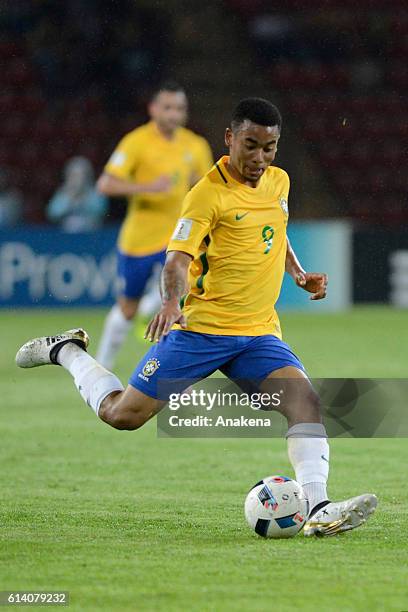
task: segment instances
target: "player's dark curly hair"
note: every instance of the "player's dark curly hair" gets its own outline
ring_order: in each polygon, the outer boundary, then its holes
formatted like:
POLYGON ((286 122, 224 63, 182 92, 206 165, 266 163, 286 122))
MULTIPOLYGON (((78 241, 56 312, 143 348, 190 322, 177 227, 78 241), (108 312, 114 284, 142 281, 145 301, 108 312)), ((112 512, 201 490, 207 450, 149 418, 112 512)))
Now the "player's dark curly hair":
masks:
POLYGON ((249 120, 254 123, 264 126, 273 126, 277 125, 280 132, 282 125, 282 120, 281 115, 277 107, 267 100, 262 98, 250 97, 241 100, 233 110, 231 122, 231 127, 234 131, 238 130, 240 126, 245 120, 249 120))
POLYGON ((166 80, 161 83, 153 90, 151 98, 153 99, 157 97, 161 92, 182 93, 186 93, 184 89, 180 84, 173 80, 166 80))

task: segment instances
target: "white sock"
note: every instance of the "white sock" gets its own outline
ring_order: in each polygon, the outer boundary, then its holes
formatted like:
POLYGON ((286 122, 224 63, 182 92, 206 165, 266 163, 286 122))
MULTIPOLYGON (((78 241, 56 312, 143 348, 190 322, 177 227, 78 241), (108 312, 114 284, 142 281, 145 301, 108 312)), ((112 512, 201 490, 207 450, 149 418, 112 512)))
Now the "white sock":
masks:
POLYGON ((302 487, 309 502, 309 510, 311 511, 318 504, 328 500, 327 491, 327 483, 329 471, 329 446, 327 440, 327 435, 324 425, 317 423, 301 423, 293 426, 289 429, 286 435, 288 444, 288 455, 295 472, 297 481, 302 487))
POLYGON ((70 341, 62 347, 58 353, 57 358, 58 363, 70 372, 74 379, 74 382, 78 390, 85 401, 97 415, 102 402, 108 395, 114 391, 122 391, 124 387, 118 378, 99 364, 96 360, 80 347, 70 341))
POLYGON ((132 326, 132 320, 126 319, 119 305, 115 304, 110 311, 105 321, 104 327, 96 355, 97 361, 103 366, 109 369, 113 368, 116 355, 123 344, 132 326))

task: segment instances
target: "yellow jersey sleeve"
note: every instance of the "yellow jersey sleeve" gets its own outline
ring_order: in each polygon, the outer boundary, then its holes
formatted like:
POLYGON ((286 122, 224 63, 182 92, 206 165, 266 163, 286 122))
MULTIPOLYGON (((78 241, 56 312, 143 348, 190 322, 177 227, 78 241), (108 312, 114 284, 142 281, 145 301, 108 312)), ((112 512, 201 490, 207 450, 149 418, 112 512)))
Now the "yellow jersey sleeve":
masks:
POLYGON ((132 180, 137 167, 140 162, 143 151, 143 144, 140 138, 136 137, 131 133, 123 137, 115 149, 107 163, 104 169, 105 172, 123 180, 132 180))
POLYGON ((176 227, 168 245, 167 252, 172 251, 180 251, 185 252, 195 257, 200 249, 200 245, 209 233, 216 221, 218 213, 218 196, 205 176, 187 195, 184 200, 182 206, 181 217, 178 221, 176 227))
POLYGON ((210 147, 208 143, 204 138, 200 137, 196 137, 193 155, 193 159, 192 176, 193 182, 198 180, 202 177, 209 171, 212 166, 214 162, 212 152, 210 147))

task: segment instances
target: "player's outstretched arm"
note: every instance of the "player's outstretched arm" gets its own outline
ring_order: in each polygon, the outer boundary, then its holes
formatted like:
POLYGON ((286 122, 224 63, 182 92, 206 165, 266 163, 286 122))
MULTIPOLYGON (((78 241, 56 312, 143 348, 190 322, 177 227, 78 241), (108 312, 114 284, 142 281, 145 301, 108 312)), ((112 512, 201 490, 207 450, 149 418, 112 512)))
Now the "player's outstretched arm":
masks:
POLYGON ((171 181, 170 177, 163 175, 157 179, 149 183, 142 184, 116 177, 111 174, 104 172, 97 181, 97 188, 99 192, 105 195, 113 197, 130 196, 142 193, 165 193, 169 191, 171 186, 171 181))
POLYGON ((304 270, 296 256, 296 255, 290 244, 289 239, 287 239, 287 248, 285 264, 285 270, 294 280, 297 285, 312 294, 310 298, 312 300, 317 300, 325 298, 327 293, 328 276, 324 273, 308 273, 304 270))
POLYGON ((187 290, 187 275, 192 256, 184 252, 178 251, 170 251, 167 255, 166 262, 161 275, 161 286, 162 306, 160 310, 148 324, 145 335, 151 342, 155 341, 159 341, 162 336, 166 336, 169 332, 174 323, 179 323, 181 327, 186 327, 186 320, 182 313, 180 306, 180 300, 187 290))

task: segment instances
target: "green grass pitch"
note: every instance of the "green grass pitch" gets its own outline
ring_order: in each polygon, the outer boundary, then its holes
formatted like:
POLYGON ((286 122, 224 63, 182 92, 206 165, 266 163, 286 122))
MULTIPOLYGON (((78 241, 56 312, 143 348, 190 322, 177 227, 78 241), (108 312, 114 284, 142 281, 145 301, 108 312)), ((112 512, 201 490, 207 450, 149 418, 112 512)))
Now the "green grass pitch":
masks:
MULTIPOLYGON (((0 590, 69 590, 72 610, 144 610, 325 611, 407 610, 407 439, 332 440, 330 492, 334 500, 369 491, 379 496, 378 512, 363 528, 336 538, 307 539, 300 535, 290 540, 268 541, 257 537, 247 527, 243 517, 243 503, 247 489, 262 477, 275 472, 292 474, 284 440, 193 440, 157 439, 154 420, 137 432, 118 432, 101 423, 80 399, 68 374, 55 366, 25 372, 14 367, 14 353, 21 343, 33 336, 54 333, 80 324, 88 329, 96 344, 105 313, 98 311, 1 312, 0 397, 1 434, 0 455, 0 590)), ((364 308, 337 315, 285 314, 282 318, 285 339, 293 346, 313 376, 407 377, 408 313, 384 308, 364 308)), ((131 336, 121 354, 116 372, 126 381, 145 346, 131 336)))

